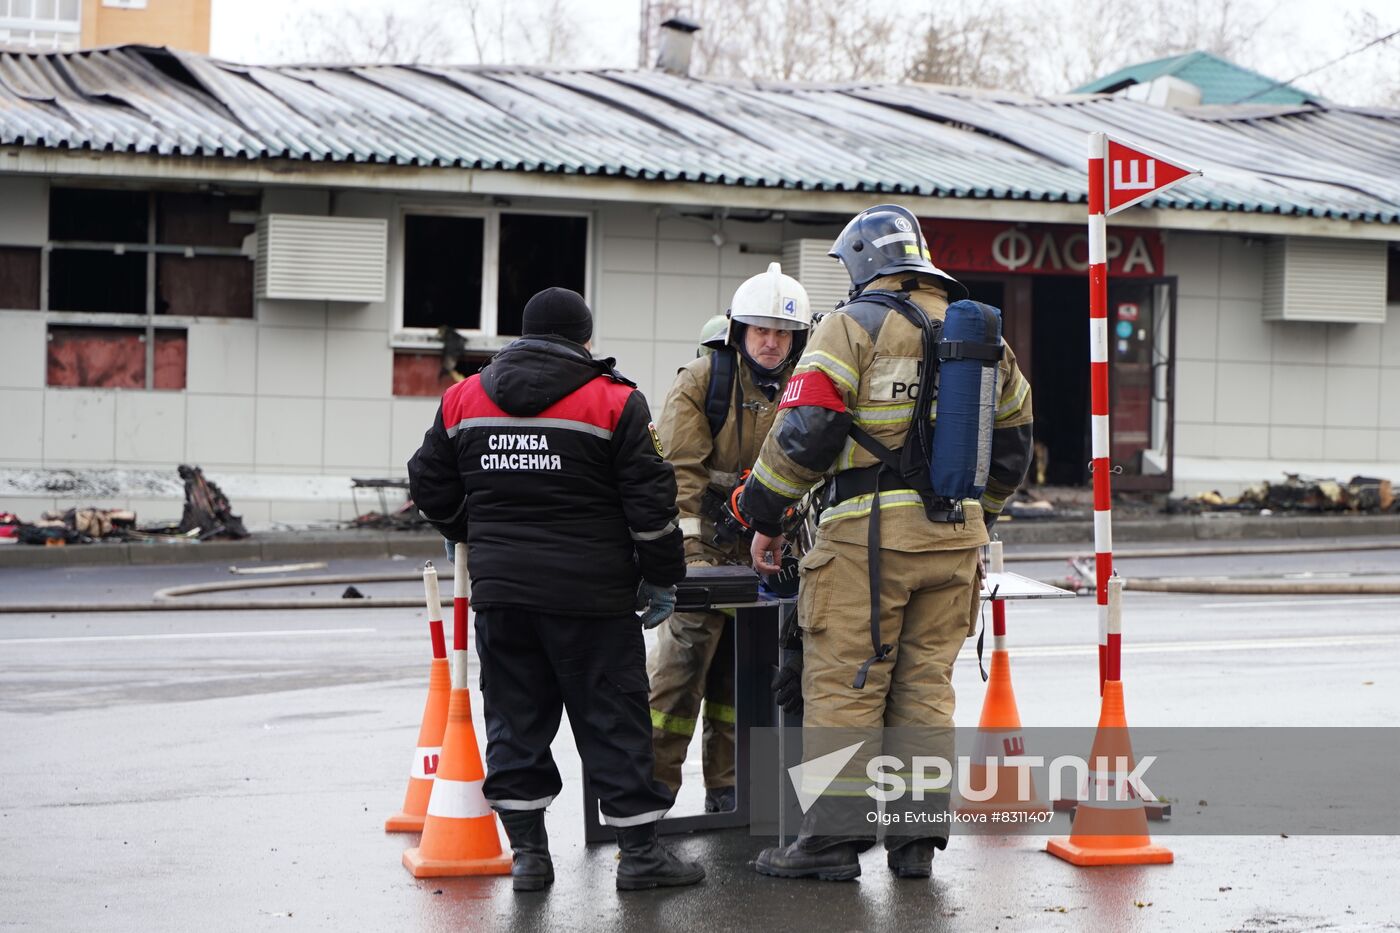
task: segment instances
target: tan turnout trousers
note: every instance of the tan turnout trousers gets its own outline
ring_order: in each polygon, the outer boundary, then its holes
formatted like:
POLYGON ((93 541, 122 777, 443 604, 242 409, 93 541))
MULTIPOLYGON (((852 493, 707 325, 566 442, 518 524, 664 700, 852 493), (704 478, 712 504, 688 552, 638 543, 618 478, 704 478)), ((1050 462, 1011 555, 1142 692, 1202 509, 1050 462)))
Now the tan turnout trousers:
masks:
MULTIPOLYGON (((676 791, 681 783, 681 769, 699 719, 703 719, 702 764, 706 789, 729 787, 735 784, 734 667, 732 616, 721 612, 676 613, 658 629, 658 641, 649 656, 650 702, 657 779, 676 791)), ((714 523, 700 511, 706 488, 727 499, 743 470, 751 466, 776 414, 777 400, 768 400, 753 380, 752 371, 742 359, 737 360, 737 375, 729 416, 717 435, 712 437, 704 409, 712 357, 700 357, 681 368, 665 403, 659 428, 665 455, 677 472, 678 507, 688 563, 706 565, 749 564, 747 543, 739 540, 724 549, 713 547, 714 523)))

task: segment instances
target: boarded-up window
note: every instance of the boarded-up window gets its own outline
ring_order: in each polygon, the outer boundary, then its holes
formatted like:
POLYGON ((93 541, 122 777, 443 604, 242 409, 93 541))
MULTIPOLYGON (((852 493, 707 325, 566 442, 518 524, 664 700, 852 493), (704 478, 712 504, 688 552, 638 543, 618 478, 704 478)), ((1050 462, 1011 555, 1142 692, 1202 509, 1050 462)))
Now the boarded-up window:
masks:
POLYGON ((254 222, 233 222, 232 217, 236 214, 255 214, 259 207, 258 197, 240 196, 219 196, 208 193, 159 192, 156 196, 157 242, 162 244, 239 248, 244 238, 255 230, 254 222))
POLYGON ((188 258, 182 256, 160 255, 157 259, 157 291, 156 310, 157 314, 230 318, 253 318, 254 263, 244 257, 200 256, 188 258))
MULTIPOLYGON (((55 325, 48 328, 47 386, 142 389, 146 387, 146 336, 144 331, 130 328, 105 328, 55 325)), ((154 387, 158 389, 184 389, 186 381, 187 334, 184 330, 162 329, 156 331, 154 387)))
MULTIPOLYGON (((442 373, 443 357, 437 352, 398 351, 394 354, 393 375, 393 395, 401 397, 440 397, 455 381, 448 375, 442 373)), ((489 362, 491 353, 470 355, 457 361, 457 372, 469 375, 477 372, 489 362)))
POLYGON ((145 357, 144 332, 130 329, 71 327, 53 326, 48 330, 48 362, 47 385, 52 386, 114 388, 145 388, 145 357))
POLYGON ((0 247, 0 309, 21 310, 39 309, 40 303, 41 252, 38 248, 0 247))
MULTIPOLYGON (((157 258, 156 281, 156 314, 232 318, 252 318, 254 310, 254 265, 249 259, 239 256, 181 256, 162 254, 157 258)), ((254 218, 258 209, 258 197, 216 195, 209 193, 158 192, 156 196, 157 242, 161 244, 229 249, 240 249, 245 237, 255 230, 254 218), (250 222, 233 222, 235 216, 248 217, 250 222)))
POLYGON ((53 188, 50 195, 50 238, 55 244, 49 257, 49 306, 51 310, 133 314, 146 314, 153 289, 156 314, 234 318, 253 317, 253 261, 241 255, 207 255, 239 250, 245 237, 254 231, 258 200, 256 196, 220 196, 207 192, 155 192, 95 189, 53 188), (148 282, 151 239, 161 247, 186 247, 182 253, 156 252, 154 284, 148 282), (151 229, 152 210, 155 218, 154 238, 151 229))
POLYGON ((187 359, 188 340, 186 331, 177 329, 157 329, 155 333, 154 374, 154 388, 158 390, 182 390, 186 388, 187 359))
POLYGON ((567 288, 583 294, 585 290, 588 221, 586 217, 501 213, 500 220, 499 276, 496 335, 520 335, 523 308, 530 297, 544 288, 554 286, 567 288))
POLYGON ((404 219, 404 266, 403 325, 412 328, 438 328, 444 325, 473 331, 481 327, 483 252, 485 221, 479 217, 408 215, 404 219))

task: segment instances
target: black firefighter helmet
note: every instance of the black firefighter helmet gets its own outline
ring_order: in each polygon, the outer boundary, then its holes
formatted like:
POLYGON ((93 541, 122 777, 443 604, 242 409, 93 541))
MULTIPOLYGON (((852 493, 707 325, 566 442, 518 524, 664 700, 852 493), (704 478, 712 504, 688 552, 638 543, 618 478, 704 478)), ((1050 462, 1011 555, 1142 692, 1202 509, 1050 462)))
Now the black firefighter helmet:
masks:
POLYGON ((934 265, 917 218, 912 212, 898 205, 882 204, 863 210, 849 222, 834 242, 828 254, 842 261, 851 279, 853 296, 872 281, 882 276, 904 272, 924 273, 943 280, 951 301, 968 297, 967 289, 950 275, 934 265))

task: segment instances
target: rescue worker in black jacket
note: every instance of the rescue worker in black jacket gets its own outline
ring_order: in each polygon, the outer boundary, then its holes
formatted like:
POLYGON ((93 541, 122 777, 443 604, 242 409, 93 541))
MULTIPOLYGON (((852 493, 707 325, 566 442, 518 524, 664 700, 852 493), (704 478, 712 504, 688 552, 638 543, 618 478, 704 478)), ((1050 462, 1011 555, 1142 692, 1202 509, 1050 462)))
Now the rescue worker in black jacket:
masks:
POLYGON ((642 625, 655 626, 674 611, 676 585, 685 575, 682 535, 676 520, 676 485, 642 394, 607 361, 594 359, 589 351, 593 317, 580 294, 552 287, 532 297, 523 311, 523 337, 501 350, 481 372, 449 388, 421 447, 408 464, 411 496, 423 515, 451 541, 466 541, 487 734, 485 798, 500 815, 513 849, 515 890, 540 890, 554 880, 543 814, 563 786, 549 749, 565 708, 587 773, 598 793, 604 821, 616 828, 621 853, 616 886, 623 890, 693 884, 705 876, 700 865, 679 860, 657 841, 656 826, 675 798, 654 776, 642 625))

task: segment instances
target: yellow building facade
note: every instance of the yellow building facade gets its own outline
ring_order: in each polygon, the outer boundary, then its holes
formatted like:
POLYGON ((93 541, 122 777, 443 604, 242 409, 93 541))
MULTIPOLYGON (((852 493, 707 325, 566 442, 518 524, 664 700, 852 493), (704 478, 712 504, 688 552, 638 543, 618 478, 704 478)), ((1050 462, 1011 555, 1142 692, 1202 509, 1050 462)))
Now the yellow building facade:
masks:
POLYGON ((170 47, 208 54, 210 40, 211 0, 0 0, 0 47, 30 50, 73 50, 133 43, 170 47))
POLYGON ((211 0, 81 0, 81 47, 86 48, 135 43, 166 46, 208 54, 210 38, 211 0))

